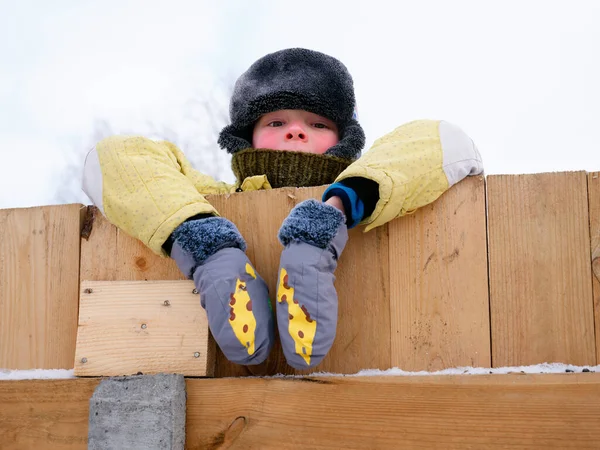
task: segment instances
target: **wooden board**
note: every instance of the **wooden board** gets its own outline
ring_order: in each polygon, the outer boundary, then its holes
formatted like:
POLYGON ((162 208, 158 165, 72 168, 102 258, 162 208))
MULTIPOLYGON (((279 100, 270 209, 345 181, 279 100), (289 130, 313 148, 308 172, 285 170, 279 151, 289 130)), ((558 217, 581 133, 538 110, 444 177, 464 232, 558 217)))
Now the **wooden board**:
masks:
MULTIPOLYGON (((295 204, 294 188, 283 188, 269 191, 256 191, 223 195, 215 195, 207 196, 207 200, 215 207, 221 216, 230 220, 235 224, 247 243, 247 254, 258 274, 266 281, 273 310, 274 312, 276 307, 276 286, 280 255, 282 248, 277 236, 280 227, 284 219, 295 204)), ((269 357, 265 363, 259 366, 241 366, 229 362, 217 346, 217 352, 215 372, 216 377, 263 375, 278 373, 294 373, 293 369, 286 365, 278 337, 269 357)))
POLYGON ((79 259, 80 205, 69 205, 0 210, 0 367, 10 369, 59 368, 72 369, 76 338, 79 282, 79 259))
MULTIPOLYGON (((299 448, 343 449, 382 448, 527 448, 597 448, 600 441, 600 373, 574 373, 573 374, 461 376, 279 378, 207 379, 187 379, 186 448, 276 449, 299 448)), ((66 450, 86 449, 90 399, 99 379, 73 379, 67 380, 0 381, 0 440, 3 450, 54 449, 66 450)))
POLYGON ((596 360, 600 362, 600 171, 588 174, 589 206, 591 247, 593 293, 594 301, 595 323, 596 351, 596 360))
POLYGON ((89 224, 88 231, 89 237, 83 236, 81 242, 81 280, 96 281, 122 281, 177 280, 184 280, 185 278, 172 259, 161 257, 155 254, 138 240, 128 235, 114 226, 94 207, 88 207, 88 212, 86 220, 89 224))
POLYGON ((574 374, 570 375, 512 375, 425 377, 324 378, 302 379, 188 380, 187 448, 276 449, 317 448, 327 449, 402 448, 544 448, 597 448, 600 441, 600 374, 574 374))
POLYGON ((528 175, 489 176, 487 180, 488 190, 488 206, 490 301, 492 332, 492 360, 494 366, 528 365, 543 362, 560 362, 580 365, 596 363, 591 274, 589 257, 590 253, 587 177, 585 172, 569 172, 528 175))
MULTIPOLYGON (((351 374, 364 369, 387 369, 391 367, 390 329, 390 296, 388 224, 364 234, 364 227, 356 227, 350 230, 348 242, 339 260, 335 274, 336 278, 335 285, 338 296, 338 323, 335 341, 328 355, 316 369, 320 371, 351 374)), ((296 203, 311 198, 321 199, 324 188, 314 188, 296 189, 296 203)))
POLYGON ((79 376, 105 376, 128 375, 139 373, 150 374, 163 372, 178 373, 189 376, 212 376, 214 368, 214 341, 209 337, 206 313, 199 303, 197 294, 193 294, 194 286, 192 281, 152 281, 144 282, 110 281, 106 282, 88 281, 82 283, 75 363, 75 374, 79 376))
POLYGON ((392 365, 410 371, 426 370, 431 371, 460 366, 490 367, 490 342, 486 234, 485 185, 483 177, 469 177, 446 192, 441 198, 411 215, 392 221, 389 225, 390 300, 392 365))
POLYGON ((96 379, 70 379, 68 380, 42 380, 0 381, 0 449, 5 450, 82 450, 87 449, 89 414, 89 400, 100 380, 96 379))
MULTIPOLYGON (((320 365, 313 370, 341 373, 354 373, 367 368, 390 368, 389 306, 388 252, 387 225, 369 233, 363 233, 361 228, 353 229, 336 271, 336 287, 339 303, 337 335, 332 349, 320 365)), ((269 191, 261 191, 206 197, 222 215, 235 223, 247 242, 247 254, 268 285, 273 309, 276 308, 276 284, 282 247, 277 236, 282 223, 294 206, 308 198, 321 199, 325 186, 310 188, 286 188, 269 191)), ((229 363, 219 350, 217 358, 216 376, 231 376, 308 373, 308 371, 298 371, 288 366, 277 338, 270 357, 265 364, 259 367, 243 367, 229 363)))

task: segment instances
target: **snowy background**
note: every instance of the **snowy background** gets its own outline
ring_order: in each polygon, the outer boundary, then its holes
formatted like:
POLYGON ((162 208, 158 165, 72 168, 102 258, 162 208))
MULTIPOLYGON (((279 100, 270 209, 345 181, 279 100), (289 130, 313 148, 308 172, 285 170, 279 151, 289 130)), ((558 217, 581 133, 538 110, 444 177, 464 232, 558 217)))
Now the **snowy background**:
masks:
POLYGON ((426 0, 422 1, 323 1, 273 2, 265 0, 197 1, 107 0, 101 2, 66 0, 0 0, 0 208, 89 201, 79 189, 83 156, 97 140, 114 133, 135 133, 172 140, 180 145, 198 169, 226 181, 233 181, 228 156, 215 145, 217 131, 227 123, 228 95, 237 76, 263 54, 297 45, 331 54, 346 64, 354 77, 360 118, 367 135, 367 148, 377 138, 404 122, 422 118, 445 119, 458 124, 474 139, 483 156, 487 174, 600 169, 600 145, 596 134, 600 116, 600 0, 508 0, 500 2, 426 0))

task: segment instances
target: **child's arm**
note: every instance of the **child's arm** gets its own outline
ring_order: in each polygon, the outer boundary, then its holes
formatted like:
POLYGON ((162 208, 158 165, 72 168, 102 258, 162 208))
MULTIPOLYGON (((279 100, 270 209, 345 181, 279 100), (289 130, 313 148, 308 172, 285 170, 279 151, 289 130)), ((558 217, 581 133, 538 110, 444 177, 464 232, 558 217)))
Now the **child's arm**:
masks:
POLYGON ((201 304, 206 310, 210 331, 228 360, 240 364, 260 364, 267 358, 274 342, 274 322, 269 300, 267 284, 257 274, 245 252, 246 244, 234 223, 222 217, 214 217, 217 213, 201 194, 233 192, 234 186, 218 182, 194 170, 178 148, 167 142, 157 142, 141 137, 125 137, 117 136, 100 141, 88 156, 84 169, 84 190, 112 223, 139 240, 159 255, 170 255, 187 279, 193 279, 201 304))
POLYGON ((219 215, 211 204, 206 201, 203 194, 233 192, 234 186, 219 182, 194 170, 181 151, 169 142, 158 142, 142 137, 113 136, 100 141, 88 155, 84 168, 83 187, 86 193, 112 223, 130 235, 140 240, 153 251, 162 256, 166 255, 163 244, 177 227, 189 218, 199 215, 219 215))
POLYGON ((344 212, 346 219, 346 225, 350 229, 358 225, 365 218, 372 214, 379 199, 379 188, 378 184, 370 179, 357 177, 353 178, 349 178, 331 185, 324 193, 322 199, 326 203, 332 205, 344 212))
MULTIPOLYGON (((333 196, 339 196, 347 215, 354 208, 349 208, 339 190, 354 191, 355 197, 362 201, 364 208, 362 217, 358 214, 347 222, 349 228, 359 222, 368 226, 365 231, 384 224, 395 218, 415 210, 432 202, 452 186, 467 176, 481 174, 483 170, 481 157, 472 140, 459 128, 445 121, 420 120, 408 123, 399 127, 376 141, 368 152, 348 167, 325 192, 323 200, 327 201, 333 196)), ((353 206, 352 197, 350 193, 350 206, 353 206)))

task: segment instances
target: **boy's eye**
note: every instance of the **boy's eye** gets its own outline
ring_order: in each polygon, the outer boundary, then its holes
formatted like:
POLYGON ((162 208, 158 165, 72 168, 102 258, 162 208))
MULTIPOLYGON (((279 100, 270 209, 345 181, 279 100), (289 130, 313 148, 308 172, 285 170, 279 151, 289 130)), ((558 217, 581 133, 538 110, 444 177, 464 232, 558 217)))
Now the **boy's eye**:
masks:
POLYGON ((269 122, 267 126, 272 127, 279 127, 283 126, 283 122, 281 121, 276 121, 269 122))
POLYGON ((328 126, 326 124, 322 123, 315 123, 313 126, 316 128, 325 129, 323 128, 328 128, 328 126))

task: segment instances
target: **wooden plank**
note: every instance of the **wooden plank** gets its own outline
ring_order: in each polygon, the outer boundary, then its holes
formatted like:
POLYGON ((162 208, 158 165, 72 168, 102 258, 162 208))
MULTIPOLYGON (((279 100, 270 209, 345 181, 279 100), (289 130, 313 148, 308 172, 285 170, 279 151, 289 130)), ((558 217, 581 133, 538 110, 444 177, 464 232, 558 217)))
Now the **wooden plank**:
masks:
POLYGON ((513 375, 418 377, 344 377, 285 379, 188 380, 186 444, 188 448, 276 449, 317 448, 321 449, 408 448, 436 448, 453 449, 476 448, 597 448, 600 441, 600 374, 579 373, 566 375, 513 375))
POLYGON ((99 209, 93 206, 87 206, 82 229, 81 238, 80 273, 80 280, 86 280, 97 281, 101 280, 106 281, 111 281, 116 280, 117 272, 116 261, 117 235, 118 231, 116 227, 103 217, 99 209))
POLYGON ((488 176, 488 221, 489 243, 490 299, 492 333, 492 361, 494 366, 528 365, 543 362, 561 362, 581 365, 596 363, 590 259, 590 242, 586 172, 569 172, 527 175, 488 176))
POLYGON ((594 303, 595 323, 596 353, 596 361, 600 361, 600 172, 588 173, 588 179, 590 226, 592 270, 593 274, 592 278, 594 303))
POLYGON ((411 215, 395 220, 389 224, 390 307, 391 313, 391 365, 410 371, 427 370, 431 371, 460 366, 490 367, 490 351, 489 312, 486 240, 485 184, 483 177, 470 177, 446 192, 441 198, 411 215))
MULTIPOLYGON (((284 219, 295 204, 295 188, 283 188, 269 191, 258 191, 221 195, 207 196, 207 200, 215 207, 221 216, 230 220, 235 224, 247 243, 247 255, 258 273, 267 283, 273 311, 276 307, 276 286, 280 255, 282 247, 278 240, 278 231, 284 219)), ((259 366, 241 366, 229 362, 217 347, 215 377, 224 377, 258 375, 265 375, 278 373, 291 374, 296 372, 286 364, 281 348, 279 339, 277 336, 273 350, 265 363, 259 366)))
POLYGON ((89 401, 100 379, 70 379, 68 380, 42 380, 0 381, 0 447, 4 450, 80 450, 87 449, 89 401))
POLYGON ((12 369, 31 369, 72 368, 76 339, 79 283, 79 260, 80 204, 31 208, 0 210, 0 367, 12 369))
POLYGON ((192 376, 212 376, 214 368, 214 342, 209 336, 206 313, 199 303, 197 294, 193 294, 194 286, 192 281, 123 282, 82 282, 75 365, 75 374, 79 376, 110 376, 135 374, 139 372, 146 374, 169 372, 192 376))
MULTIPOLYGON (((339 302, 337 336, 330 353, 314 371, 326 371, 338 373, 354 373, 365 368, 378 368, 385 369, 390 367, 389 301, 387 225, 369 233, 363 233, 361 228, 351 230, 349 241, 340 260, 336 273, 336 286, 339 302)), ((260 274, 268 284, 272 305, 275 311, 276 284, 282 247, 277 236, 282 223, 294 206, 309 198, 320 199, 326 186, 299 189, 289 188, 207 197, 220 214, 235 223, 248 244, 247 254, 260 274)), ((299 371, 287 366, 278 337, 267 363, 260 367, 242 367, 230 363, 218 351, 216 376, 241 376, 255 374, 302 374, 310 371, 299 371)))
MULTIPOLYGON (((328 372, 352 374, 364 369, 386 369, 391 368, 389 286, 389 259, 388 224, 364 234, 364 227, 357 227, 349 231, 349 240, 340 258, 335 274, 336 278, 335 285, 338 296, 338 321, 336 337, 330 352, 316 370, 328 372)), ((297 189, 295 193, 296 203, 312 198, 321 199, 325 187, 297 189)))
POLYGON ((81 244, 81 279, 92 281, 125 281, 180 280, 186 279, 171 258, 164 258, 156 255, 138 240, 128 235, 113 225, 94 207, 89 207, 87 219, 89 223, 89 238, 83 237, 81 244))
MULTIPOLYGON (((597 448, 600 441, 600 373, 573 373, 536 375, 481 375, 390 377, 251 378, 225 379, 187 379, 186 448, 320 448, 324 449, 383 448, 597 448)), ((49 449, 72 450, 86 448, 88 428, 89 401, 99 379, 54 380, 0 381, 0 442, 5 450, 49 449)))

